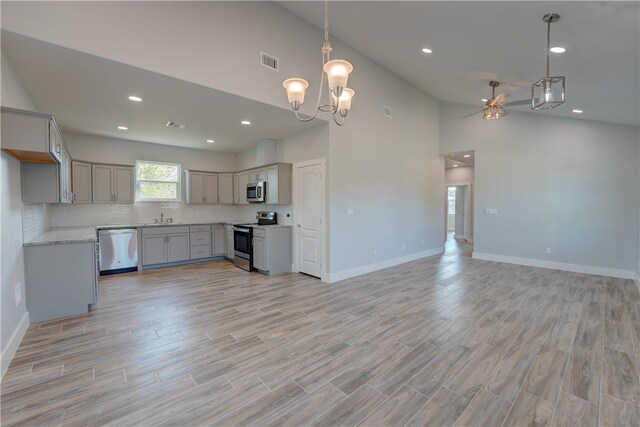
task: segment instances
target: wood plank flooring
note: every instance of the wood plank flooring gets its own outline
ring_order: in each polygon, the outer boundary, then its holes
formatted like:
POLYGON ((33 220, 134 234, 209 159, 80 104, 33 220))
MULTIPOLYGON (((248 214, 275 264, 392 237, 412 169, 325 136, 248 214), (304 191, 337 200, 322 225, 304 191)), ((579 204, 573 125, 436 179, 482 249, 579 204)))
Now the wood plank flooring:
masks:
POLYGON ((450 240, 445 255, 428 258, 330 285, 299 273, 269 277, 243 272, 224 260, 100 278, 100 308, 86 315, 31 325, 1 384, 1 425, 151 425, 184 426, 214 425, 323 426, 546 426, 640 426, 640 294, 633 281, 474 260, 469 257, 469 246, 450 240))

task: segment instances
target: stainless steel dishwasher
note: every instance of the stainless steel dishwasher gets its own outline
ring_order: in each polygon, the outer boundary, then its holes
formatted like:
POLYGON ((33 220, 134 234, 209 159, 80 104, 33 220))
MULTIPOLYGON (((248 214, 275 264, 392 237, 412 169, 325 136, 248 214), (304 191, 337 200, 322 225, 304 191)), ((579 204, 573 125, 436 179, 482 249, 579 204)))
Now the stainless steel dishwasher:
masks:
POLYGON ((99 266, 101 275, 118 273, 137 270, 138 262, 138 254, 137 229, 109 229, 109 230, 99 230, 99 266))

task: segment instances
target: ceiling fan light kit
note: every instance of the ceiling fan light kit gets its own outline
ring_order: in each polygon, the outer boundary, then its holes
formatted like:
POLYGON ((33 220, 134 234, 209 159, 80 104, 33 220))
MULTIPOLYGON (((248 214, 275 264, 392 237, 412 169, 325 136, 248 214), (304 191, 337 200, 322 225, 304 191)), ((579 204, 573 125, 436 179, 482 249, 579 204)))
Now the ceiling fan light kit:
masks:
POLYGON ((347 87, 349 74, 354 70, 352 64, 344 60, 331 60, 330 56, 332 49, 329 38, 328 25, 328 2, 325 0, 324 7, 324 42, 321 50, 323 59, 323 69, 315 111, 312 117, 301 117, 298 112, 305 99, 305 92, 309 85, 307 81, 301 78, 291 78, 284 81, 283 86, 286 90, 289 102, 297 119, 301 121, 306 122, 314 119, 320 111, 331 113, 334 121, 338 126, 342 126, 351 107, 351 101, 356 92, 347 87), (329 97, 329 103, 320 105, 321 101, 325 74, 327 78, 329 97), (338 120, 337 115, 342 119, 338 120))
POLYGON ((532 110, 546 110, 554 108, 565 103, 565 76, 560 76, 550 77, 549 72, 550 32, 551 23, 557 22, 560 18, 559 14, 552 13, 544 15, 543 20, 547 25, 547 39, 546 62, 546 76, 539 80, 531 86, 531 106, 532 110))

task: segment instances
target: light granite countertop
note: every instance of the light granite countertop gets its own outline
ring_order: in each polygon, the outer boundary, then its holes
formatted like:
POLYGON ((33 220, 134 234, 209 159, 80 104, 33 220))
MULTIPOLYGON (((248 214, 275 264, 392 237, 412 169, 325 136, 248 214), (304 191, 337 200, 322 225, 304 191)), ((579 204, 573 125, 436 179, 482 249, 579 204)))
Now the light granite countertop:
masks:
POLYGON ((211 221, 206 221, 198 220, 196 221, 186 221, 158 224, 151 223, 123 224, 118 224, 76 227, 62 227, 52 228, 32 239, 23 243, 23 246, 30 246, 60 244, 88 242, 96 242, 98 239, 98 230, 117 229, 134 228, 168 226, 178 226, 199 225, 218 224, 233 225, 248 222, 246 221, 233 220, 211 221))
POLYGON ((61 227, 59 228, 53 228, 39 235, 35 238, 24 242, 24 246, 31 246, 74 243, 95 242, 97 241, 96 227, 61 227))

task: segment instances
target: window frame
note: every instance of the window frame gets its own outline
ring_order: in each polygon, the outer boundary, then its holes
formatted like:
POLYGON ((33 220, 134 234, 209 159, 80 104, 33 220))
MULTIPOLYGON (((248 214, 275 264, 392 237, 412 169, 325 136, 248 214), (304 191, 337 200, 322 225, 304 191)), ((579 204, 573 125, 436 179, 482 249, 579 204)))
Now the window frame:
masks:
POLYGON ((182 165, 179 163, 164 162, 144 160, 135 160, 135 201, 146 202, 182 202, 182 165), (153 164, 166 165, 174 167, 177 167, 178 171, 177 177, 177 181, 140 180, 138 177, 139 175, 139 164, 153 164), (140 194, 140 182, 159 183, 175 183, 177 187, 176 198, 166 198, 162 199, 158 198, 143 198, 140 194))

